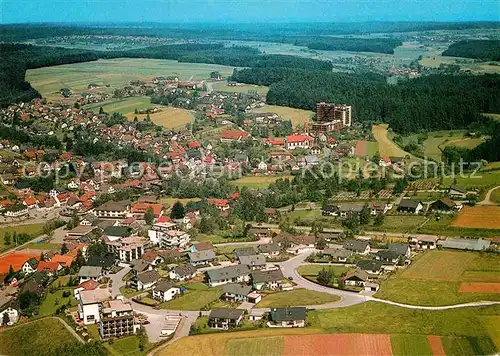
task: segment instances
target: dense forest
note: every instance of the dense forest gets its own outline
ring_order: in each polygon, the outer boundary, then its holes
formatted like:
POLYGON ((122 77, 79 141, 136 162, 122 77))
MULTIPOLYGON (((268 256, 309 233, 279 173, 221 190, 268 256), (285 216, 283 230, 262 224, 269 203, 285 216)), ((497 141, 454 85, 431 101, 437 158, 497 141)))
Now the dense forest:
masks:
POLYGON ((472 123, 484 120, 480 113, 485 112, 500 112, 500 75, 466 76, 438 75, 427 76, 402 82, 396 85, 387 85, 384 77, 376 74, 317 73, 312 71, 292 69, 253 69, 234 70, 233 77, 237 81, 251 84, 270 85, 266 101, 272 105, 280 105, 312 110, 316 102, 323 101, 339 103, 347 103, 353 105, 353 114, 356 121, 389 123, 392 129, 402 134, 421 131, 446 130, 468 127, 472 123))
POLYGON ((461 57, 479 59, 487 61, 500 61, 500 40, 465 40, 453 44, 446 50, 441 55, 446 56, 461 57))

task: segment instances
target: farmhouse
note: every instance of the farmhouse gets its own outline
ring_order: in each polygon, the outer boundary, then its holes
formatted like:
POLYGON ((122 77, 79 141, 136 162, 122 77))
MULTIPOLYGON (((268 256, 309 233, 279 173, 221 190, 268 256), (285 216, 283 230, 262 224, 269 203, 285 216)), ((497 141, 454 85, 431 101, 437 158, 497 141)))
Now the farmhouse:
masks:
POLYGON ((449 195, 451 199, 466 199, 467 197, 467 192, 466 190, 453 185, 449 187, 448 192, 449 195))
POLYGON ((443 248, 456 249, 462 250, 481 251, 487 250, 490 246, 491 242, 489 240, 485 240, 481 238, 476 239, 453 238, 449 237, 444 240, 438 242, 437 244, 443 248))
POLYGON ((407 213, 417 214, 423 209, 423 205, 421 202, 411 199, 402 199, 397 209, 398 212, 407 213))
POLYGON ((419 249, 434 249, 438 246, 437 245, 438 238, 433 236, 421 236, 417 237, 409 237, 408 240, 410 246, 419 249))
POLYGON ((222 132, 220 136, 220 141, 221 143, 228 142, 239 141, 243 141, 247 140, 249 136, 248 132, 244 131, 236 130, 228 130, 223 132, 222 132))
POLYGON ((305 307, 289 307, 287 308, 272 308, 269 315, 268 327, 305 327, 306 317, 306 311, 307 311, 305 307))
POLYGON ((431 203, 429 209, 430 211, 443 214, 448 214, 456 212, 458 212, 463 208, 463 204, 457 203, 448 198, 444 198, 431 203))
POLYGON ((234 266, 229 266, 218 269, 211 270, 207 271, 208 280, 210 287, 222 285, 229 283, 237 283, 248 282, 250 279, 250 269, 245 265, 232 265, 234 266))
POLYGON ((225 330, 239 326, 244 314, 244 310, 240 309, 222 308, 217 309, 213 309, 210 313, 208 319, 208 327, 215 329, 223 329, 225 330))

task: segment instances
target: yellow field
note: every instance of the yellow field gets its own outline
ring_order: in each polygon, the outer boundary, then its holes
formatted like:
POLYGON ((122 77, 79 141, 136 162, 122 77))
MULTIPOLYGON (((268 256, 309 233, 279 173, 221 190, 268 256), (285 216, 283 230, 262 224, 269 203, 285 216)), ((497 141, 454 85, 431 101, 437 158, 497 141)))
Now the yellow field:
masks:
POLYGON ((167 204, 170 208, 175 202, 179 201, 184 205, 191 201, 200 201, 200 199, 196 198, 179 198, 167 197, 163 197, 159 199, 159 202, 162 204, 167 204))
POLYGON ((270 183, 274 183, 278 179, 283 179, 287 178, 292 180, 294 178, 291 176, 246 176, 248 177, 243 177, 236 180, 229 182, 232 184, 241 187, 246 186, 252 188, 263 188, 267 187, 270 183))
POLYGON ((307 122, 311 122, 311 118, 313 114, 311 111, 280 106, 271 105, 267 105, 257 109, 252 110, 257 113, 262 112, 271 112, 275 113, 285 120, 290 120, 293 126, 302 125, 307 122))
MULTIPOLYGON (((158 105, 152 105, 158 107, 161 111, 150 115, 152 122, 163 127, 177 129, 185 127, 187 123, 192 122, 194 119, 190 112, 188 110, 177 108, 158 105)), ((127 119, 132 120, 136 116, 141 120, 146 118, 147 114, 136 115, 132 112, 127 114, 126 115, 127 119)))
POLYGON ((404 151, 395 144, 388 136, 388 124, 380 124, 378 125, 372 125, 372 131, 373 135, 377 141, 379 146, 379 152, 381 157, 387 157, 385 156, 394 157, 404 157, 409 154, 404 151))
POLYGON ((482 143, 485 142, 485 138, 461 138, 459 139, 451 140, 447 142, 444 144, 445 148, 447 146, 452 146, 470 149, 472 149, 476 147, 482 143))
POLYGON ((191 336, 183 338, 178 341, 155 353, 155 356, 186 355, 184 356, 199 355, 210 356, 208 355, 221 356, 226 354, 226 344, 231 340, 250 338, 259 338, 274 337, 284 335, 294 335, 317 334, 321 333, 321 330, 315 329, 293 329, 266 329, 250 331, 233 332, 191 336))
POLYGON ((222 81, 213 84, 213 88, 215 91, 234 92, 242 93, 246 93, 250 91, 255 91, 260 94, 265 95, 266 95, 269 90, 270 89, 266 86, 262 86, 246 84, 239 84, 235 86, 228 86, 226 81, 222 81))

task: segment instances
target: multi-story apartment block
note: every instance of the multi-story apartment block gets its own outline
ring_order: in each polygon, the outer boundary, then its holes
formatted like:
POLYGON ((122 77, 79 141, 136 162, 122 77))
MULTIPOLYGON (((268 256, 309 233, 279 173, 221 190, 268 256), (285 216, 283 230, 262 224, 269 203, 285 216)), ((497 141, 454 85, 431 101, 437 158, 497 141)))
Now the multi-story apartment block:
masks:
POLYGON ((119 337, 134 334, 141 325, 135 324, 132 305, 128 303, 125 303, 120 299, 105 301, 102 305, 99 331, 102 339, 107 339, 113 337, 119 337))

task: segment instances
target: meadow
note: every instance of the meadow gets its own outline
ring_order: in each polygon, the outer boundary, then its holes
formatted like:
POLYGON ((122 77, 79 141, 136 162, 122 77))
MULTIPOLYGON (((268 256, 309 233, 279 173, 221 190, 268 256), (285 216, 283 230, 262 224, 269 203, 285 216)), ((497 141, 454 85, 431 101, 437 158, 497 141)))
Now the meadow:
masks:
POLYGON ((310 123, 313 112, 311 111, 281 106, 270 105, 266 105, 260 108, 252 110, 257 113, 270 112, 275 113, 285 120, 290 120, 295 128, 298 125, 303 125, 306 123, 310 123))
POLYGON ((415 305, 449 305, 484 300, 500 300, 500 293, 483 293, 479 291, 475 293, 465 293, 461 291, 461 284, 479 282, 496 284, 500 283, 500 257, 494 254, 454 251, 439 251, 435 250, 426 252, 416 258, 412 264, 403 270, 399 270, 382 283, 379 292, 375 295, 380 298, 415 305))
POLYGON ((177 75, 182 80, 200 80, 207 79, 212 71, 219 71, 224 78, 232 74, 233 67, 209 64, 191 63, 180 63, 174 60, 138 59, 119 58, 115 59, 104 60, 47 67, 28 70, 26 76, 26 80, 45 97, 50 101, 63 99, 58 90, 66 87, 77 93, 87 91, 88 84, 98 84, 101 90, 111 92, 116 88, 128 85, 130 81, 137 80, 151 81, 154 76, 162 76, 177 75))
POLYGON ((230 180, 230 184, 240 187, 240 188, 244 186, 255 189, 268 188, 269 184, 273 183, 278 179, 291 179, 294 177, 288 176, 247 176, 231 181, 230 180))
POLYGON ((372 125, 372 131, 373 135, 378 143, 378 147, 379 153, 381 157, 405 157, 409 154, 396 145, 389 136, 388 128, 389 128, 387 124, 380 124, 378 125, 372 125))
POLYGON ((462 71, 467 70, 477 74, 496 73, 500 73, 500 67, 497 62, 490 61, 486 62, 479 62, 475 63, 473 59, 436 55, 431 57, 425 56, 418 62, 423 66, 433 68, 438 68, 441 64, 452 65, 459 64, 462 71))
POLYGON ((269 87, 265 86, 254 85, 246 84, 241 84, 239 83, 235 86, 229 86, 226 81, 221 81, 216 83, 212 84, 214 92, 215 91, 228 92, 247 93, 250 91, 254 91, 260 94, 265 96, 269 90, 269 87))
POLYGON ((12 235, 15 231, 18 234, 25 233, 33 237, 40 235, 43 231, 43 224, 27 224, 25 225, 3 227, 2 228, 0 224, 0 251, 6 250, 15 246, 14 242, 12 239, 12 235), (10 245, 5 245, 4 237, 7 232, 11 235, 11 241, 10 245))
POLYGON ((56 353, 57 348, 67 345, 75 344, 77 341, 69 331, 64 326, 59 320, 50 318, 38 320, 25 324, 21 324, 5 330, 0 333, 0 354, 14 356, 24 356, 22 355, 39 356, 52 355, 56 353))
POLYGON ((263 297, 262 301, 257 304, 256 308, 279 307, 309 305, 318 305, 330 303, 340 302, 340 297, 331 294, 320 292, 303 289, 294 289, 296 290, 275 293, 271 293, 263 297))

